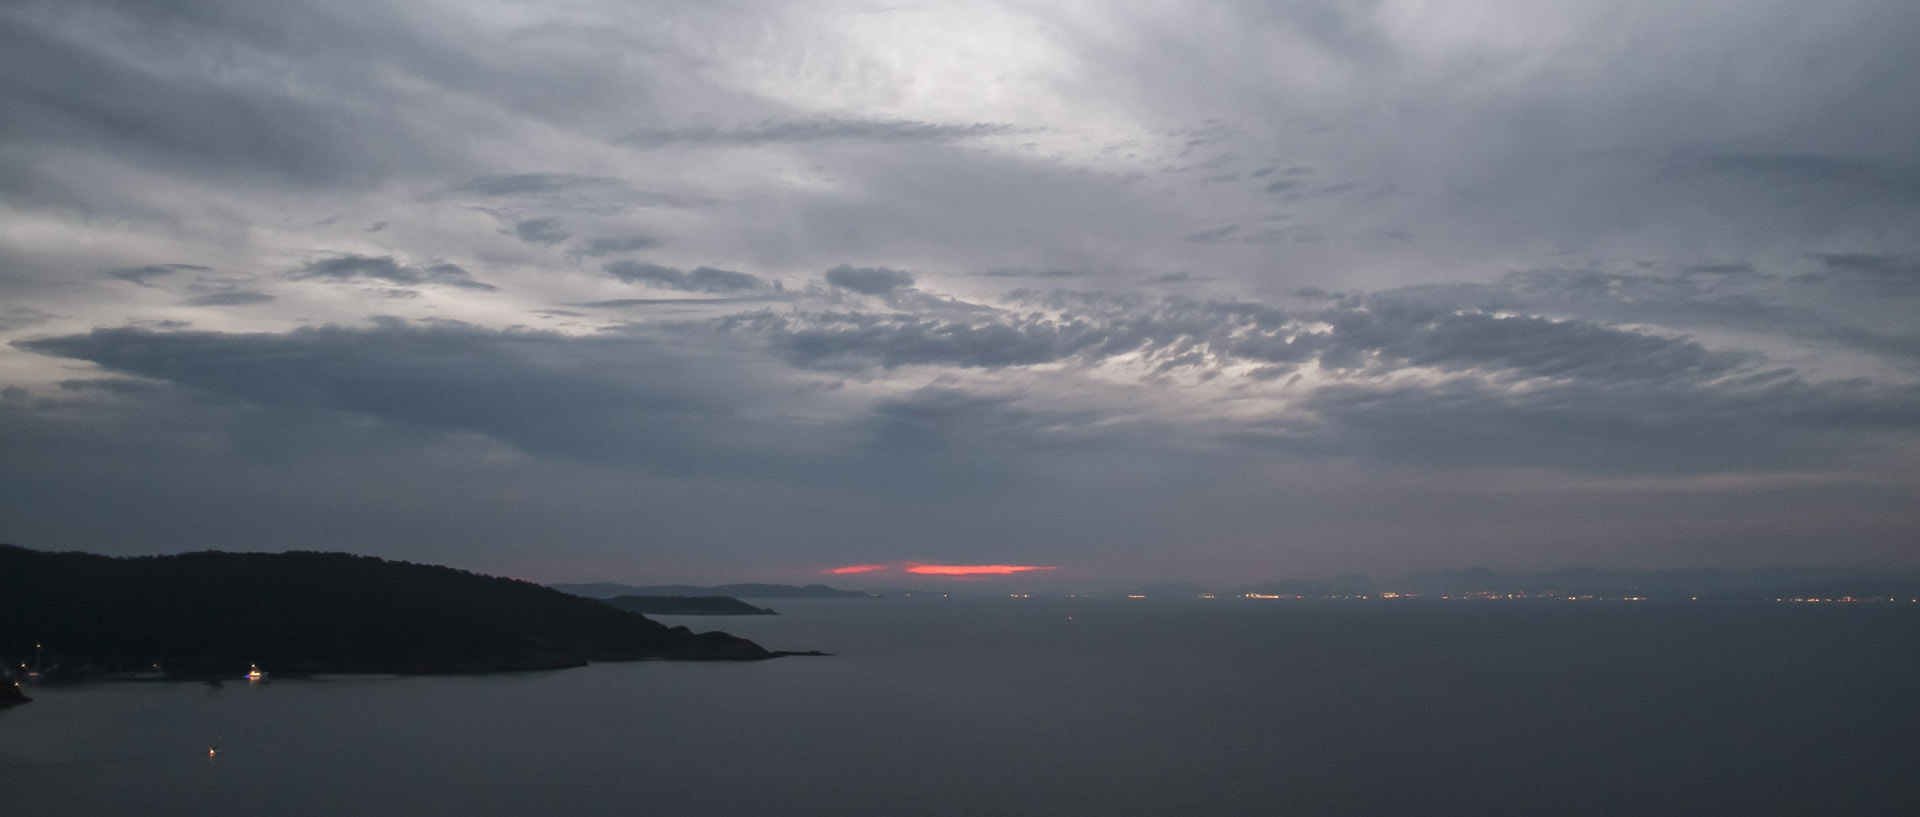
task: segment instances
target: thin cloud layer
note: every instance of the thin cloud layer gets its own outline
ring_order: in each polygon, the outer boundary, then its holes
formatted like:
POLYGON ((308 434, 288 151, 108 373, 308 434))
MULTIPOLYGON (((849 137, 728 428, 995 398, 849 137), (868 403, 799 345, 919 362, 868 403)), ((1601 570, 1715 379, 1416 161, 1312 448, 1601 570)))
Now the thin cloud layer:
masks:
POLYGON ((776 143, 805 143, 825 141, 902 142, 949 141, 1001 134, 1012 130, 1009 126, 989 123, 945 124, 904 120, 863 120, 829 117, 807 120, 763 121, 753 125, 732 128, 696 127, 638 130, 619 140, 625 144, 649 148, 678 144, 726 146, 755 146, 776 143))

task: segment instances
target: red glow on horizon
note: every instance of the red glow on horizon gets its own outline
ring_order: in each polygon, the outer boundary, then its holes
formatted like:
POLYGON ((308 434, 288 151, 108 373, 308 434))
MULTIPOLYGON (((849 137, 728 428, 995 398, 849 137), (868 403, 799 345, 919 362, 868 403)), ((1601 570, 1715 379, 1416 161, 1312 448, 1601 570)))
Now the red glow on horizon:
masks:
POLYGON ((1056 566, 1006 565, 1002 564, 982 565, 956 565, 922 564, 915 563, 905 567, 906 572, 924 575, 963 576, 986 575, 1002 575, 1033 571, 1054 570, 1056 566))
POLYGON ((890 569, 888 565, 871 564, 861 564, 832 568, 824 572, 838 575, 849 574, 855 574, 886 570, 890 569))

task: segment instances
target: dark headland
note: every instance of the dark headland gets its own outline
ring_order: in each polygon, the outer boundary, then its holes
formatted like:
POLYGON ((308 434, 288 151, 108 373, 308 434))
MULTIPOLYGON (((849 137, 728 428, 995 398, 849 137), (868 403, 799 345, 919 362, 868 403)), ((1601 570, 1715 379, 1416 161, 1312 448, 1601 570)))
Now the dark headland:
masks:
POLYGON ((480 575, 446 567, 338 553, 193 553, 165 556, 115 558, 83 553, 53 553, 0 544, 0 658, 16 669, 35 660, 36 645, 43 645, 41 660, 64 675, 160 671, 176 677, 239 675, 255 664, 274 673, 451 673, 560 668, 601 660, 756 660, 784 655, 728 634, 670 627, 607 604, 524 581, 480 575))
POLYGON ((775 610, 755 606, 735 598, 723 596, 655 596, 623 595, 605 599, 604 603, 625 611, 648 615, 695 615, 718 616, 747 615, 777 615, 775 610))

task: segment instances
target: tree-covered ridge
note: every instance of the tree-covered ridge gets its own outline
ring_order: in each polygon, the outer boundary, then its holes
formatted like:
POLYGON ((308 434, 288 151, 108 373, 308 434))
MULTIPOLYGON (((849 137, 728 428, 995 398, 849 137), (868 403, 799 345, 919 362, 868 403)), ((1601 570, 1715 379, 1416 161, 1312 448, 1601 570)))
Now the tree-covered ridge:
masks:
POLYGON ((81 553, 49 553, 0 544, 0 655, 17 663, 33 655, 35 644, 44 644, 48 662, 71 668, 107 670, 161 667, 177 673, 243 672, 251 663, 278 672, 446 672, 521 669, 577 665, 592 660, 765 658, 770 654, 754 643, 721 633, 695 633, 525 581, 481 575, 451 568, 337 553, 202 553, 120 558, 81 553))

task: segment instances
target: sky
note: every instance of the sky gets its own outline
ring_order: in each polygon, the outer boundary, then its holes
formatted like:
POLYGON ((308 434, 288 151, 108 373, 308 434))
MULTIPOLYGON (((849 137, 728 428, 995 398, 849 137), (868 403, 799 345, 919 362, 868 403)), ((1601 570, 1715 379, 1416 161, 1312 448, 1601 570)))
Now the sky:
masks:
POLYGON ((1907 0, 1711 0, 845 3, 417 0, 14 0, 0 5, 0 542, 122 555, 203 550, 340 550, 552 581, 882 583, 923 565, 1034 567, 996 580, 1017 583, 1229 582, 1454 568, 1920 566, 1920 103, 1920 5, 1907 0))

